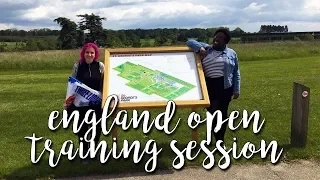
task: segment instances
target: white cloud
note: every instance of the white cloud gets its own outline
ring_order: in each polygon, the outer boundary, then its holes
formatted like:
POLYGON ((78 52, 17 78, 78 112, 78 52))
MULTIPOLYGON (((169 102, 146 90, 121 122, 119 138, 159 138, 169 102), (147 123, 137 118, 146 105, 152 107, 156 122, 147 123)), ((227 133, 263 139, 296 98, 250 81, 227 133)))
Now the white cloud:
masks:
POLYGON ((312 8, 320 10, 320 5, 319 0, 305 0, 305 8, 312 8))
POLYGON ((50 0, 0 0, 4 6, 0 6, 0 20, 1 24, 0 29, 4 29, 14 27, 22 27, 19 29, 27 29, 32 27, 45 28, 54 27, 60 29, 59 25, 52 21, 58 17, 66 17, 77 23, 81 19, 76 15, 93 13, 96 15, 107 18, 107 21, 103 21, 104 28, 113 29, 127 29, 144 28, 151 29, 155 28, 174 27, 178 28, 213 27, 227 25, 231 27, 238 27, 251 32, 258 31, 261 25, 267 22, 277 25, 287 22, 290 30, 295 31, 302 30, 307 32, 310 28, 316 29, 320 21, 320 5, 319 0, 285 0, 281 1, 275 0, 226 0, 222 1, 216 0, 204 0, 200 1, 192 0, 153 0, 151 1, 143 0, 58 0, 54 1, 50 0), (298 22, 304 25, 298 26, 298 22))
POLYGON ((3 29, 8 29, 15 28, 14 25, 15 24, 6 24, 0 23, 0 30, 3 29))
MULTIPOLYGON (((34 29, 40 29, 45 27, 41 26, 24 26, 12 24, 13 23, 8 24, 0 23, 0 30, 11 29, 16 29, 20 30, 22 29, 28 31, 34 29)), ((46 26, 46 28, 48 28, 52 30, 59 30, 60 28, 56 26, 46 26)))
POLYGON ((247 7, 243 9, 245 10, 249 10, 258 11, 262 9, 262 8, 267 6, 267 4, 262 4, 258 5, 258 4, 254 2, 252 3, 247 7))
POLYGON ((22 15, 22 18, 25 18, 31 20, 31 21, 35 20, 44 19, 48 19, 46 18, 53 16, 51 15, 55 15, 59 14, 58 9, 52 6, 41 6, 36 8, 28 10, 22 15))
POLYGON ((320 14, 320 4, 319 0, 305 0, 304 5, 304 12, 305 14, 311 16, 309 15, 313 15, 320 14))
POLYGON ((117 21, 135 19, 145 20, 152 19, 156 19, 165 18, 165 19, 183 15, 184 16, 189 16, 196 15, 198 16, 212 14, 219 12, 219 11, 214 9, 210 9, 202 5, 196 5, 189 3, 167 2, 157 2, 153 3, 148 3, 137 6, 122 6, 107 8, 103 8, 99 11, 101 15, 111 21, 117 21))
POLYGON ((0 0, 0 3, 3 4, 9 4, 13 5, 18 4, 32 4, 36 2, 35 0, 13 0, 15 1, 11 0, 0 0))
POLYGON ((118 21, 131 19, 142 18, 143 14, 143 9, 138 7, 131 7, 127 9, 125 8, 119 8, 115 7, 117 8, 104 8, 99 11, 102 17, 106 17, 108 21, 118 21))
POLYGON ((166 2, 164 3, 158 3, 154 5, 150 6, 146 9, 148 11, 150 19, 151 18, 157 18, 162 17, 166 18, 174 16, 184 15, 186 16, 199 15, 204 15, 213 14, 219 12, 219 10, 209 8, 205 6, 190 3, 172 2, 166 2))
POLYGON ((145 2, 145 0, 120 0, 118 1, 122 4, 134 3, 145 2))
POLYGON ((80 19, 75 15, 82 14, 89 14, 98 12, 99 9, 93 9, 87 8, 97 3, 103 1, 101 0, 89 0, 91 1, 81 0, 78 1, 74 0, 69 1, 57 0, 55 1, 45 0, 43 4, 45 5, 40 5, 37 7, 26 10, 20 10, 19 13, 21 14, 21 18, 26 19, 31 21, 42 20, 48 20, 52 21, 56 18, 61 16, 69 18, 74 21, 76 21, 80 19))

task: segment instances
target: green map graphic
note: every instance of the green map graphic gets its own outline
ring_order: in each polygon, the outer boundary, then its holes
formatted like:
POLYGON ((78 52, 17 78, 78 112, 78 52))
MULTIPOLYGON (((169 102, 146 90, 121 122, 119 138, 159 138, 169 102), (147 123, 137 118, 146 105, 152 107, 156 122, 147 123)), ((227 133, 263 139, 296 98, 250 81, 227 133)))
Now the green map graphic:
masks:
POLYGON ((195 86, 191 84, 169 75, 164 73, 157 70, 153 70, 143 66, 131 63, 132 62, 126 62, 112 69, 121 72, 117 75, 123 78, 129 80, 129 81, 126 85, 142 92, 149 95, 154 94, 158 95, 169 100, 173 100, 194 88, 195 86))

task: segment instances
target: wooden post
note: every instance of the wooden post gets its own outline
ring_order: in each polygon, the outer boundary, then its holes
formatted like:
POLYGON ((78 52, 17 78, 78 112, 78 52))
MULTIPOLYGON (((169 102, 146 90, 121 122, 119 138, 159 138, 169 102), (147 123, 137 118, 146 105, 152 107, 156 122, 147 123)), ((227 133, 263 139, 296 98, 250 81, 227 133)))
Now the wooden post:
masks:
POLYGON ((309 88, 305 86, 294 82, 293 94, 292 111, 291 132, 291 145, 301 147, 305 147, 306 145, 307 140, 308 122, 309 106, 310 94, 310 88, 309 88))
MULTIPOLYGON (((198 133, 197 128, 193 129, 192 130, 192 140, 197 141, 198 139, 198 133)), ((192 111, 195 112, 196 110, 196 108, 192 108, 192 111)))

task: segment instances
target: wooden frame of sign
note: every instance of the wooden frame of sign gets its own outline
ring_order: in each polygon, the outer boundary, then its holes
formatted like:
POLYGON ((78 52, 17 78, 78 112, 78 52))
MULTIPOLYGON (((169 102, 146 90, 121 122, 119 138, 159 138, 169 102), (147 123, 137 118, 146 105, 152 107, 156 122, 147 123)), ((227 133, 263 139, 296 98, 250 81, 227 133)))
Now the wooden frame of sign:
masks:
MULTIPOLYGON (((179 62, 183 62, 184 66, 175 67, 179 69, 188 67, 188 63, 193 65, 193 69, 192 72, 189 68, 183 73, 190 72, 190 76, 197 85, 193 86, 193 90, 197 89, 197 92, 188 96, 194 98, 193 99, 173 100, 177 108, 191 108, 193 112, 198 108, 208 107, 210 103, 204 76, 203 69, 199 55, 190 48, 186 47, 159 47, 155 48, 129 48, 109 49, 105 49, 105 57, 104 82, 102 102, 103 107, 107 98, 112 94, 121 94, 124 92, 115 92, 119 89, 123 90, 123 89, 129 88, 124 86, 122 80, 112 82, 111 75, 115 69, 115 67, 121 70, 119 63, 128 62, 128 57, 133 63, 135 58, 144 59, 144 62, 153 59, 157 64, 156 60, 161 60, 161 58, 166 57, 171 58, 170 62, 174 64, 175 57, 180 57, 179 62), (181 58, 187 57, 188 61, 183 61, 181 58), (118 88, 109 89, 120 84, 118 88), (173 56, 175 55, 183 55, 181 56, 173 56), (194 95, 198 97, 196 100, 194 95), (191 77, 193 72, 194 77, 191 77), (117 82, 122 81, 122 84, 117 82)), ((145 100, 138 102, 121 102, 119 99, 117 108, 126 110, 135 109, 145 109, 166 107, 168 102, 168 98, 165 100, 162 99, 158 101, 154 99, 154 95, 151 101, 145 100)), ((163 66, 170 61, 167 61, 155 66, 149 67, 145 68, 148 70, 153 69, 158 69, 157 66, 165 67, 163 66)), ((170 76, 169 81, 176 78, 161 72, 161 70, 156 72, 161 74, 162 78, 170 76)), ((198 138, 196 130, 194 130, 192 136, 194 140, 198 138)), ((178 77, 175 81, 187 84, 188 80, 181 81, 178 77)), ((127 67, 131 64, 135 70, 136 65, 130 62, 124 66, 127 67)), ((131 86, 132 91, 137 91, 131 83, 131 86)), ((125 79, 129 81, 127 72, 125 79)), ((170 94, 166 97, 172 97, 173 93, 170 94)), ((113 136, 116 136, 117 132, 113 132, 113 136)), ((132 81, 138 77, 138 76, 132 78, 132 81)), ((119 79, 113 74, 112 76, 119 79)), ((173 66, 165 66, 169 68, 173 66)), ((169 72, 169 69, 164 72, 169 72)), ((162 88, 164 86, 158 85, 162 88)), ((188 91, 186 87, 184 90, 188 91)), ((153 95, 155 94, 149 93, 153 95)))

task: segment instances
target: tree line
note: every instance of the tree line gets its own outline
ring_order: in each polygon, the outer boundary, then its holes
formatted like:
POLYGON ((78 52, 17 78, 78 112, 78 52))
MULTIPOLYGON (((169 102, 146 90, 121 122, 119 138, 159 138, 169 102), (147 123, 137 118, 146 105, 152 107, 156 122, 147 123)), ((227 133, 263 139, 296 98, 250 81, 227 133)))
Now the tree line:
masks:
POLYGON ((277 25, 278 26, 274 25, 261 25, 259 32, 261 33, 265 33, 278 32, 288 32, 288 27, 287 25, 283 26, 277 25))
MULTIPOLYGON (((59 30, 51 30, 47 28, 41 29, 36 29, 28 31, 14 29, 0 30, 0 51, 6 51, 6 44, 3 42, 15 42, 13 50, 41 50, 64 49, 73 49, 80 48, 85 42, 95 42, 101 47, 113 48, 134 47, 170 46, 175 45, 183 45, 188 39, 193 38, 203 42, 211 43, 215 31, 221 27, 203 28, 193 28, 189 29, 169 28, 145 29, 137 29, 117 30, 105 29, 102 25, 106 18, 98 16, 92 13, 90 14, 77 15, 77 17, 81 17, 80 22, 75 22, 65 17, 58 17, 52 20, 62 28, 59 30)), ((236 38, 241 36, 241 34, 246 33, 239 27, 231 31, 232 37, 236 38)), ((266 26, 261 26, 262 30, 269 30, 266 26)))

